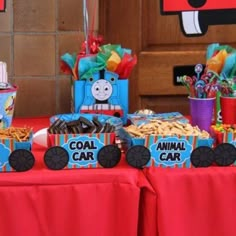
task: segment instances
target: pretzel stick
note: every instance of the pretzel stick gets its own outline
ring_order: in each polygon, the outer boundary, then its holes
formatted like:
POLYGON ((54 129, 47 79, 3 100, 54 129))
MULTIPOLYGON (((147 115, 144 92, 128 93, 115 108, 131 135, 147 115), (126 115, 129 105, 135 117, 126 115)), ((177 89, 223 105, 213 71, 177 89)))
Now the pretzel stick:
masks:
POLYGON ((0 139, 15 139, 17 141, 22 142, 27 141, 29 140, 30 134, 32 130, 33 129, 28 127, 26 128, 10 127, 5 129, 0 129, 0 139))

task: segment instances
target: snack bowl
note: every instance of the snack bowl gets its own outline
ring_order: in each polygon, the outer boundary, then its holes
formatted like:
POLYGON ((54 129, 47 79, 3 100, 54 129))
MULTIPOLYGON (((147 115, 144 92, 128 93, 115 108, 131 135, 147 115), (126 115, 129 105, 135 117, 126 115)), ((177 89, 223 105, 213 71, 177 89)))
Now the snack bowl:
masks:
POLYGON ((116 117, 104 115, 75 113, 73 114, 60 114, 50 118, 50 126, 47 130, 48 148, 44 155, 44 162, 49 169, 55 170, 79 168, 101 168, 99 167, 110 168, 115 166, 119 163, 121 156, 121 151, 116 144, 116 133, 123 124, 121 119, 116 117))
POLYGON ((216 149, 220 150, 217 152, 222 153, 223 153, 224 157, 224 158, 219 159, 218 164, 217 162, 218 165, 231 166, 236 166, 236 125, 234 124, 231 125, 227 124, 217 124, 211 126, 211 132, 215 139, 215 149, 216 149))
POLYGON ((132 125, 129 127, 125 127, 119 131, 119 135, 123 141, 124 139, 128 145, 128 150, 126 154, 126 159, 129 164, 137 168, 149 167, 154 166, 154 167, 173 168, 177 168, 206 167, 212 165, 214 161, 214 154, 212 149, 214 141, 210 134, 205 131, 200 131, 197 127, 193 127, 189 124, 185 124, 159 121, 155 124, 149 123, 140 126, 132 125), (157 133, 168 126, 172 130, 173 130, 179 134, 172 134, 167 132, 166 134, 157 133), (183 133, 184 128, 188 130, 192 127, 192 134, 183 133), (160 124, 164 126, 154 126, 160 124), (151 135, 150 131, 154 131, 151 135), (142 133, 143 130, 147 133, 142 133))
POLYGON ((126 155, 126 160, 138 168, 155 166, 156 167, 171 168, 187 168, 198 167, 221 166, 236 166, 236 134, 231 126, 230 130, 226 130, 223 132, 216 129, 215 134, 212 133, 212 136, 206 137, 198 135, 146 135, 142 137, 134 137, 124 129, 120 134, 125 138, 130 145, 126 155), (146 157, 144 158, 141 153, 146 157))
MULTIPOLYGON (((7 172, 16 171, 20 172, 29 170, 34 166, 35 160, 34 156, 31 151, 32 145, 32 140, 33 134, 31 129, 25 128, 20 128, 10 127, 11 131, 9 131, 13 133, 13 130, 17 130, 22 133, 23 131, 27 132, 27 138, 23 139, 17 139, 12 137, 0 138, 0 151, 1 155, 0 160, 0 172, 7 172)), ((9 129, 4 129, 4 133, 5 132, 9 129)))
POLYGON ((231 143, 235 145, 236 139, 236 124, 231 125, 227 124, 216 124, 211 126, 211 132, 213 137, 214 135, 215 139, 215 144, 227 143, 231 143))
MULTIPOLYGON (((197 136, 171 136, 165 135, 167 136, 157 135, 148 135, 142 138, 130 137, 130 141, 131 145, 129 147, 128 152, 134 148, 135 150, 138 145, 140 147, 136 154, 134 158, 138 159, 139 158, 144 159, 140 154, 142 151, 148 153, 149 157, 146 157, 145 165, 139 166, 134 166, 140 168, 145 167, 149 167, 153 166, 156 167, 160 167, 167 168, 165 167, 176 168, 190 168, 194 166, 191 160, 191 156, 194 150, 199 147, 206 147, 211 149, 213 144, 213 138, 202 139, 197 136), (143 147, 141 150, 141 146, 143 147)), ((207 158, 207 148, 206 154, 202 153, 203 156, 204 154, 207 158)), ((126 156, 129 163, 129 156, 126 156)), ((126 138, 127 141, 127 135, 126 138)))

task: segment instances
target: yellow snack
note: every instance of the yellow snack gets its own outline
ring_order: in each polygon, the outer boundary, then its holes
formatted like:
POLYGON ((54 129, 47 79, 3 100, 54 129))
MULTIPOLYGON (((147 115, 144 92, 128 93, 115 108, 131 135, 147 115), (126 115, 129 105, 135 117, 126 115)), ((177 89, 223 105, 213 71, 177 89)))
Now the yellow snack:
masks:
POLYGON ((126 130, 131 136, 143 138, 148 135, 168 135, 172 136, 176 135, 193 136, 198 136, 201 138, 206 139, 210 138, 210 137, 209 133, 205 131, 201 131, 197 126, 193 126, 187 123, 187 124, 182 123, 178 122, 168 122, 157 120, 155 121, 150 122, 152 123, 145 124, 139 125, 141 126, 131 125, 125 128, 126 130))
POLYGON ((11 127, 4 129, 0 129, 0 139, 14 139, 19 142, 29 141, 30 133, 31 133, 32 129, 28 127, 24 128, 12 127, 11 127))

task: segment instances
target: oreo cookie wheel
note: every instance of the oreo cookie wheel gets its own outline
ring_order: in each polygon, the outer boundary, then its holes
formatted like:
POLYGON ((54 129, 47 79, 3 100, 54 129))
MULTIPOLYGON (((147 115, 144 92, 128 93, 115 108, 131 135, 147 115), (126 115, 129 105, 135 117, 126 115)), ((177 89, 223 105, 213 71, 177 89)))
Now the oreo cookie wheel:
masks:
POLYGON ((223 144, 219 144, 214 150, 215 154, 215 163, 219 166, 228 166, 232 164, 236 161, 236 150, 235 146, 229 143, 221 143, 223 144))
POLYGON ((111 145, 107 145, 101 148, 98 153, 97 156, 98 163, 103 167, 106 168, 110 168, 114 167, 119 163, 121 156, 121 150, 116 146, 118 145, 109 144, 111 145))
POLYGON ((19 172, 27 171, 31 169, 34 165, 35 161, 35 159, 33 155, 29 150, 23 149, 16 149, 10 154, 9 159, 9 165, 15 170, 19 172))
POLYGON ((137 168, 142 168, 149 162, 151 157, 151 153, 150 153, 149 149, 141 145, 135 145, 128 149, 127 153, 126 154, 126 160, 130 166, 137 168))
POLYGON ((196 167, 208 167, 212 165, 214 161, 214 150, 213 152, 212 148, 205 146, 200 146, 202 147, 198 147, 192 151, 190 158, 190 160, 193 166, 196 167))
POLYGON ((60 170, 62 169, 68 164, 69 160, 69 155, 67 151, 63 148, 59 146, 55 146, 50 148, 45 152, 44 157, 44 162, 47 167, 52 170, 60 170))

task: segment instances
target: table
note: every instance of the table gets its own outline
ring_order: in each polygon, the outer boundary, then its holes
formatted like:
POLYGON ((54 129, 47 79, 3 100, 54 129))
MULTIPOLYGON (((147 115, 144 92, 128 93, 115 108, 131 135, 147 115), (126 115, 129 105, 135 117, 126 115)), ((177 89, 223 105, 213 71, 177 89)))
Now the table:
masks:
POLYGON ((210 167, 212 168, 189 169, 153 168, 145 169, 145 175, 153 187, 157 195, 156 209, 157 213, 156 222, 156 228, 158 231, 158 236, 236 236, 236 230, 235 216, 236 210, 236 168, 232 167, 210 167))
MULTIPOLYGON (((45 168, 42 159, 45 148, 37 145, 33 145, 33 152, 36 158, 36 164, 34 168, 27 172, 18 173, 16 172, 0 174, 0 200, 1 204, 0 223, 0 235, 15 236, 69 236, 79 235, 88 236, 124 236, 149 235, 150 229, 153 233, 152 227, 156 227, 153 223, 149 225, 145 223, 146 218, 142 216, 152 217, 155 213, 155 209, 144 206, 141 202, 155 204, 155 194, 151 186, 146 179, 142 171, 129 167, 123 162, 117 167, 110 169, 91 169, 69 170, 52 171, 45 168)), ((21 119, 14 119, 13 126, 32 126, 34 131, 48 126, 49 122, 47 117, 43 118, 21 119)))
MULTIPOLYGON (((110 169, 92 169, 52 171, 45 169, 42 159, 45 148, 34 144, 33 151, 36 157, 36 164, 33 170, 23 173, 0 173, 0 200, 1 204, 0 225, 0 235, 15 236, 31 235, 38 236, 49 236, 54 235, 59 236, 70 235, 127 236, 200 236, 236 236, 235 219, 234 215, 236 211, 236 167, 216 167, 193 169, 153 168, 146 168, 142 171, 127 166, 123 160, 117 167, 110 169)), ((48 118, 34 118, 30 119, 14 119, 13 125, 23 126, 27 124, 33 127, 35 131, 48 126, 49 122, 48 118)))

